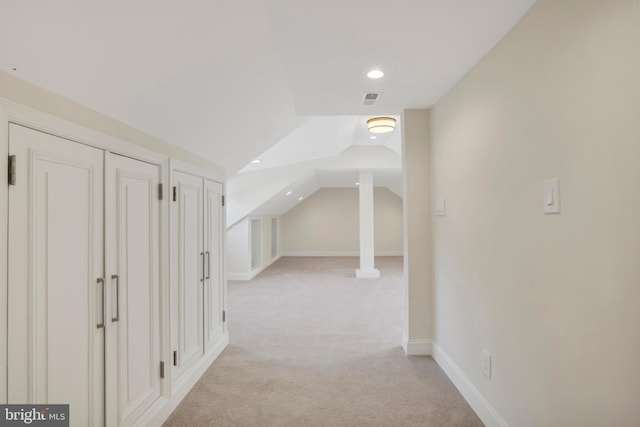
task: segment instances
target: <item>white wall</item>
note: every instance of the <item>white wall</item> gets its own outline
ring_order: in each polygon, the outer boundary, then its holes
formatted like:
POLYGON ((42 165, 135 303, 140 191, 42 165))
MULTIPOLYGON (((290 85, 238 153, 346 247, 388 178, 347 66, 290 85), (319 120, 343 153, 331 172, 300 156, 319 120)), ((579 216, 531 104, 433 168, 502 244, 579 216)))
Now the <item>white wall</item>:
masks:
MULTIPOLYGON (((278 259, 280 255, 278 251, 275 257, 272 257, 272 221, 275 217, 278 222, 278 229, 279 227, 280 218, 276 216, 261 216, 262 222, 262 236, 261 240, 262 244, 261 257, 261 265, 265 268, 278 259)), ((279 229, 277 239, 279 238, 279 229)))
POLYGON ((433 217, 436 340, 440 349, 510 426, 640 426, 640 105, 640 3, 636 0, 540 0, 507 37, 433 108, 431 117, 433 198, 444 197, 448 203, 446 217, 433 217), (543 215, 543 179, 560 178, 561 215, 543 215), (481 374, 481 354, 483 347, 493 354, 493 377, 490 381, 481 374))
POLYGON ((240 274, 249 273, 251 264, 250 255, 250 246, 249 223, 248 218, 244 218, 232 226, 227 230, 226 263, 226 274, 228 279, 233 279, 235 274, 240 274))
POLYGON ((280 234, 280 218, 276 216, 268 216, 250 216, 244 218, 232 226, 227 229, 226 277, 230 280, 249 280, 256 276, 280 257, 280 245, 278 242, 278 251, 275 257, 271 257, 271 243, 272 239, 271 232, 271 222, 274 217, 278 220, 278 234, 280 234), (259 221, 260 225, 260 259, 258 265, 254 268, 251 267, 252 262, 251 251, 252 221, 259 221))
POLYGON ((403 247, 403 205, 402 198, 387 188, 377 186, 374 190, 374 242, 376 255, 402 255, 403 247))
MULTIPOLYGON (((322 188, 281 216, 281 246, 283 255, 298 255, 357 256, 359 252, 359 209, 357 188, 322 188)), ((374 189, 374 238, 376 255, 402 255, 402 199, 387 189, 380 187, 374 189)))

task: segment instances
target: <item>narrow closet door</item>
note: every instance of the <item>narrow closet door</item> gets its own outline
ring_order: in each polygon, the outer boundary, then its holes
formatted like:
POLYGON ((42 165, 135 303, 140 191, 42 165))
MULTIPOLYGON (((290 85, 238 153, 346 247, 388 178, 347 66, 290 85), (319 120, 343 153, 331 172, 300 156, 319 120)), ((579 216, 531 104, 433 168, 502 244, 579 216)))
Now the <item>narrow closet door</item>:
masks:
POLYGON ((223 335, 223 321, 222 316, 224 283, 222 258, 223 252, 223 231, 222 184, 205 179, 205 208, 204 239, 206 264, 205 269, 205 337, 205 348, 209 348, 223 335))
POLYGON ((176 201, 172 203, 172 251, 172 287, 171 291, 172 321, 172 348, 174 352, 173 362, 176 368, 171 371, 175 380, 204 354, 203 339, 203 287, 204 283, 203 260, 204 256, 203 243, 203 182, 202 178, 174 171, 173 183, 176 188, 176 201))
POLYGON ((159 201, 158 197, 159 167, 151 164, 129 158, 107 153, 105 164, 105 237, 106 243, 105 268, 109 299, 106 331, 107 355, 106 364, 107 426, 130 426, 160 397, 160 317, 159 290, 160 286, 159 259, 159 201))
POLYGON ((8 403, 70 404, 70 425, 80 427, 104 425, 104 328, 100 326, 104 323, 104 282, 97 281, 103 274, 103 151, 11 123, 9 129, 10 154, 17 157, 17 178, 9 193, 8 326, 8 403))

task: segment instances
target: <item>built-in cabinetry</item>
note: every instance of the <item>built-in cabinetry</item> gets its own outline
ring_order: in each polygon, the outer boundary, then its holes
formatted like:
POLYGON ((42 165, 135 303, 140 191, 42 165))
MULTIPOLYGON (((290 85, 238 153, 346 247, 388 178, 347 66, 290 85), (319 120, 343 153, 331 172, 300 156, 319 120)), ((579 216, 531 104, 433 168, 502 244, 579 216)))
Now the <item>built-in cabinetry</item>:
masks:
MULTIPOLYGON (((225 326, 224 233, 223 184, 183 163, 178 168, 166 157, 97 135, 98 143, 86 136, 95 134, 44 116, 42 125, 37 124, 38 113, 27 113, 28 120, 3 121, 9 138, 0 138, 0 150, 8 155, 9 162, 0 164, 9 177, 7 204, 0 207, 0 218, 6 218, 6 234, 0 233, 7 270, 6 278, 0 277, 0 287, 5 289, 0 312, 7 323, 1 323, 7 346, 0 346, 0 361, 7 364, 1 379, 0 403, 40 404, 70 403, 70 426, 121 426, 161 424, 229 341, 225 326)), ((0 104, 0 119, 6 119, 0 104)))
POLYGON ((204 342, 205 352, 210 352, 224 335, 226 318, 225 303, 226 290, 225 285, 224 256, 225 226, 223 184, 204 179, 204 246, 207 265, 206 266, 204 301, 204 315, 205 319, 204 334, 204 342))
POLYGON ((11 186, 9 195, 8 330, 8 395, 10 403, 69 403, 73 409, 72 425, 130 425, 160 397, 159 214, 158 203, 159 166, 120 156, 15 124, 9 126, 9 152, 15 159, 15 185, 11 186))
POLYGON ((162 368, 161 363, 160 304, 160 275, 159 166, 109 153, 105 154, 105 280, 111 282, 106 287, 110 292, 106 299, 108 309, 104 319, 106 335, 106 404, 107 426, 129 426, 134 422, 157 401, 161 393, 162 368))
POLYGON ((111 281, 105 281, 104 208, 104 151, 16 125, 9 125, 9 154, 14 157, 16 174, 9 191, 8 316, 8 403, 69 403, 74 414, 71 426, 104 425, 105 416, 105 333, 116 326, 107 317, 110 307, 109 286, 111 281))
POLYGON ((199 176, 174 169, 172 173, 173 189, 173 201, 171 209, 172 272, 171 303, 171 343, 173 355, 172 379, 178 383, 185 373, 223 337, 224 321, 224 278, 222 257, 223 249, 223 185, 199 176))

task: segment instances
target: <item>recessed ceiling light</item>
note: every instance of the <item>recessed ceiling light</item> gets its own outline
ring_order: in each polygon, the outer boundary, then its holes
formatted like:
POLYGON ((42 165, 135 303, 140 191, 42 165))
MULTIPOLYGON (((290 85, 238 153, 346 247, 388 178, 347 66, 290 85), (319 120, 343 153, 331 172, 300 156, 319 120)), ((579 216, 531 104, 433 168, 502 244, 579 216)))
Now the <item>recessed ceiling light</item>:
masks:
POLYGON ((260 159, 256 159, 251 161, 252 164, 256 164, 261 163, 261 160, 260 159))
POLYGON ((286 194, 286 196, 288 196, 292 194, 292 191, 288 191, 286 194))
POLYGON ((356 182, 355 185, 358 186, 361 184, 358 182, 356 182))
POLYGON ((382 71, 375 69, 376 70, 371 70, 371 71, 367 73, 367 77, 371 78, 372 79, 378 79, 384 76, 384 74, 382 71))
POLYGON ((302 201, 304 198, 303 197, 299 197, 298 200, 298 201, 302 201))
POLYGON ((373 135, 369 137, 371 138, 369 139, 373 139, 371 140, 376 139, 377 139, 377 136, 373 135))

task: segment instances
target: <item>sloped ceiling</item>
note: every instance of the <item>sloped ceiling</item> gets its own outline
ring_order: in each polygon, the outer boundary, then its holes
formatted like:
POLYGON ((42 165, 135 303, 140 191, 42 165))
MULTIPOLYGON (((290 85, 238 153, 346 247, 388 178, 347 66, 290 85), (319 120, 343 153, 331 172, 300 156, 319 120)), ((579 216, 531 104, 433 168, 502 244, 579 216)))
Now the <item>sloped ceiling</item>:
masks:
POLYGON ((402 161, 399 154, 382 145, 372 146, 352 146, 335 156, 327 157, 239 174, 230 178, 227 184, 227 194, 230 201, 227 208, 227 227, 231 226, 249 214, 281 215, 297 203, 300 197, 306 198, 321 187, 355 186, 359 170, 376 171, 376 184, 386 186, 397 193, 402 191, 400 186, 402 161))
POLYGON ((260 164, 247 164, 239 173, 256 171, 268 168, 317 159, 336 156, 347 148, 354 145, 371 146, 384 146, 397 153, 401 153, 401 127, 400 116, 390 116, 397 120, 397 128, 395 132, 383 134, 372 135, 368 132, 366 122, 367 116, 319 116, 308 119, 294 131, 281 140, 259 156, 260 164))
POLYGON ((380 0, 328 0, 314 3, 297 0, 247 0, 227 1, 193 0, 112 0, 104 3, 81 0, 0 0, 0 69, 119 120, 142 131, 183 148, 224 167, 228 176, 228 225, 251 213, 280 213, 292 206, 291 198, 281 198, 284 188, 295 188, 301 198, 323 186, 353 185, 351 177, 364 167, 375 171, 376 181, 400 193, 400 130, 371 141, 364 123, 372 115, 400 115, 404 108, 429 108, 476 63, 485 55, 533 4, 536 0, 401 0, 391 3, 380 0), (375 106, 361 106, 362 95, 372 90, 382 94, 375 106), (373 68, 384 70, 386 76, 376 81, 364 76, 373 68), (258 157, 263 161, 258 166, 248 163, 258 157))
POLYGON ((2 0, 0 18, 0 69, 73 100, 222 165, 230 176, 305 123, 307 118, 317 116, 364 116, 376 114, 400 114, 403 108, 429 107, 443 94, 501 38, 536 0, 402 0, 391 3, 378 0, 326 1, 313 3, 296 0, 244 0, 217 2, 206 0, 112 0, 104 3, 81 0, 2 0), (384 93, 377 107, 362 107, 359 102, 363 91, 378 90, 384 93), (384 69, 386 76, 378 81, 367 80, 364 74, 373 67, 384 69))

